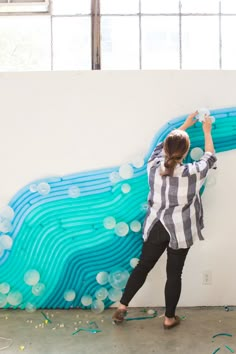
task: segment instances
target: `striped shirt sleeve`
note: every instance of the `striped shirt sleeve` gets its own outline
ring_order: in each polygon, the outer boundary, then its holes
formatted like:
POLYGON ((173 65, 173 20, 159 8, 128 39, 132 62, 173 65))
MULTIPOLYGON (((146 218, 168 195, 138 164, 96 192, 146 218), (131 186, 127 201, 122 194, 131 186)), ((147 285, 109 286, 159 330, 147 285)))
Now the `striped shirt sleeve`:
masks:
MULTIPOLYGON (((201 173, 201 176, 204 177, 206 176, 209 169, 216 168, 216 162, 217 160, 216 155, 210 152, 205 152, 204 154, 199 161, 189 164, 185 165, 188 166, 187 173, 187 174, 192 175, 192 174, 201 173)), ((185 173, 183 174, 186 174, 186 170, 185 173)))
POLYGON ((155 161, 162 160, 163 160, 164 156, 163 145, 165 144, 162 142, 160 142, 155 148, 148 162, 151 162, 155 160, 155 161))

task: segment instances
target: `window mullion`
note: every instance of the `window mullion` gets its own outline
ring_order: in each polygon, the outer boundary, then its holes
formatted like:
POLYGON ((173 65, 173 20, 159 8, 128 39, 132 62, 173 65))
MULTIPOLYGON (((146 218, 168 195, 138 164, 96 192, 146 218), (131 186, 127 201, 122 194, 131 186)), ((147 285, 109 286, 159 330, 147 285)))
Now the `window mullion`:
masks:
POLYGON ((100 15, 100 0, 92 0, 91 3, 91 13, 92 29, 91 33, 92 39, 92 70, 100 70, 101 68, 101 43, 100 26, 101 22, 100 15))

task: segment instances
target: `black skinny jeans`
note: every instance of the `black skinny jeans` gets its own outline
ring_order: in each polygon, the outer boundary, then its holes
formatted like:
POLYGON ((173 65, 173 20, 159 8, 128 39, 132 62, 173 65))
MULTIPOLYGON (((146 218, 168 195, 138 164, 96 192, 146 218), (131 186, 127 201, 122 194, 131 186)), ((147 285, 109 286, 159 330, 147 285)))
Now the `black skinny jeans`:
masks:
POLYGON ((189 248, 176 250, 172 249, 168 246, 170 238, 168 233, 160 221, 158 221, 153 227, 146 242, 144 242, 139 263, 134 269, 130 276, 122 297, 120 303, 127 306, 131 300, 144 283, 148 274, 167 248, 167 264, 166 269, 167 275, 167 279, 165 287, 165 302, 166 308, 165 317, 171 318, 175 316, 175 311, 180 297, 181 289, 181 277, 184 264, 189 248))

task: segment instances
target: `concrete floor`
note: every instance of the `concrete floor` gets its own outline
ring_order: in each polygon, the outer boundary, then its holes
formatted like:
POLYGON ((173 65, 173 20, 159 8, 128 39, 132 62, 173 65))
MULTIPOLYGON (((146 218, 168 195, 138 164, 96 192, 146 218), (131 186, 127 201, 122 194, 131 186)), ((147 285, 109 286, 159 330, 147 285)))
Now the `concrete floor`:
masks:
MULTIPOLYGON (((18 310, 0 310, 0 349, 4 353, 13 353, 68 354, 91 354, 95 353, 110 354, 156 353, 161 354, 191 354, 212 354, 216 348, 221 347, 219 354, 231 352, 224 346, 227 345, 236 352, 236 310, 227 312, 222 308, 179 308, 178 315, 186 317, 182 321, 180 326, 170 330, 164 330, 162 326, 163 318, 157 318, 139 321, 130 321, 118 326, 112 324, 111 317, 114 310, 110 309, 97 316, 90 311, 76 310, 52 310, 44 311, 53 322, 44 325, 44 318, 40 311, 29 313, 18 310), (83 327, 88 327, 90 321, 95 321, 102 332, 94 334, 86 332, 80 332, 76 335, 72 335, 76 328, 83 327), (222 336, 212 339, 213 335, 218 333, 231 333, 233 337, 222 336), (1 337, 9 338, 8 342, 1 337)), ((140 309, 129 309, 128 317, 148 316, 140 309)), ((163 315, 163 309, 157 308, 158 316, 163 315)))

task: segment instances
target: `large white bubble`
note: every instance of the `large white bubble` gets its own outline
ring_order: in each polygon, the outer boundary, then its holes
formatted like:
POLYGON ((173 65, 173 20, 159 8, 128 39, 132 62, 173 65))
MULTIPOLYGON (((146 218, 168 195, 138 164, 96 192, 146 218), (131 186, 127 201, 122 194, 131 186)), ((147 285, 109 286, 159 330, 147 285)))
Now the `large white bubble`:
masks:
POLYGON ((7 301, 10 305, 15 306, 17 306, 21 304, 23 299, 23 294, 22 296, 21 292, 17 291, 12 291, 8 294, 7 299, 7 301))
POLYGON ((38 271, 33 269, 28 271, 27 271, 24 276, 24 280, 26 284, 31 286, 35 285, 39 282, 40 278, 40 275, 38 271))
POLYGON ((129 232, 129 226, 124 222, 120 222, 116 224, 115 230, 115 234, 118 236, 122 237, 126 236, 129 232))
POLYGON ((74 290, 70 289, 70 290, 65 291, 64 295, 64 299, 69 302, 73 301, 76 297, 76 292, 74 290))
POLYGON ((116 221, 114 217, 110 216, 111 217, 106 217, 103 222, 104 227, 107 229, 111 229, 115 228, 116 224, 116 221))
POLYGON ((96 314, 98 314, 103 312, 105 307, 103 302, 99 300, 96 300, 92 302, 91 307, 91 311, 95 313, 96 314))
POLYGON ((204 154, 203 150, 201 148, 197 147, 196 147, 192 149, 190 153, 191 158, 196 161, 200 160, 200 159, 204 154))
POLYGON ((32 291, 33 295, 38 296, 42 296, 44 294, 45 290, 46 289, 45 284, 41 283, 39 283, 35 284, 32 288, 32 291))
POLYGON ((8 283, 4 282, 5 283, 1 283, 0 286, 0 293, 4 294, 8 294, 10 290, 10 285, 8 283))
POLYGON ((97 282, 101 285, 105 285, 108 281, 108 276, 110 275, 106 272, 99 272, 96 277, 97 282))
POLYGON ((12 247, 13 241, 11 237, 7 235, 4 235, 0 236, 0 245, 1 245, 3 249, 10 250, 12 247))
POLYGON ((125 288, 127 282, 129 277, 129 272, 126 270, 122 269, 118 269, 113 271, 109 274, 109 282, 112 287, 116 289, 121 289, 125 288))
POLYGON ((129 179, 132 178, 134 173, 133 168, 132 166, 128 164, 123 164, 125 165, 120 166, 119 170, 119 174, 121 178, 125 179, 129 179))
POLYGON ((6 219, 10 221, 12 221, 14 217, 14 210, 9 206, 7 205, 0 208, 0 217, 6 219))
POLYGON ((84 295, 83 297, 82 295, 81 302, 83 306, 90 306, 92 303, 92 297, 89 295, 84 295))
POLYGON ((101 301, 106 299, 108 295, 108 292, 106 288, 102 287, 96 291, 95 294, 96 299, 101 300, 101 301))
POLYGON ((114 302, 116 302, 120 300, 122 296, 122 291, 120 289, 116 289, 112 288, 114 289, 110 289, 108 295, 109 299, 114 302))

